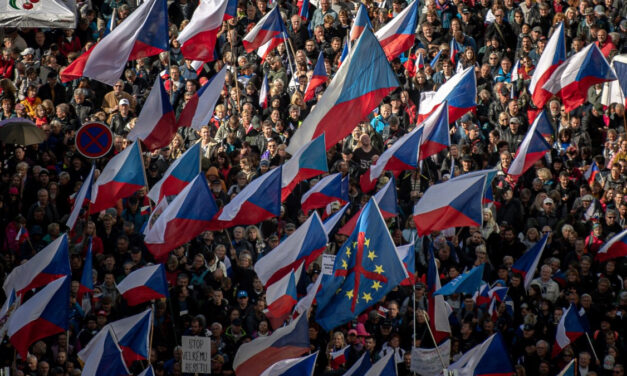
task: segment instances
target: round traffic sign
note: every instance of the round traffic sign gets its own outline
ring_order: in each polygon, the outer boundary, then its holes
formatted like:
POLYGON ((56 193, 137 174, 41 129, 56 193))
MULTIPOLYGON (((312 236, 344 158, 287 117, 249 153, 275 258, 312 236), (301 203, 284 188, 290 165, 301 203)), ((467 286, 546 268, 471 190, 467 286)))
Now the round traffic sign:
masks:
POLYGON ((113 136, 111 131, 105 124, 97 122, 91 122, 83 125, 77 132, 75 139, 77 150, 86 157, 91 158, 100 158, 106 155, 112 147, 113 140, 113 136))

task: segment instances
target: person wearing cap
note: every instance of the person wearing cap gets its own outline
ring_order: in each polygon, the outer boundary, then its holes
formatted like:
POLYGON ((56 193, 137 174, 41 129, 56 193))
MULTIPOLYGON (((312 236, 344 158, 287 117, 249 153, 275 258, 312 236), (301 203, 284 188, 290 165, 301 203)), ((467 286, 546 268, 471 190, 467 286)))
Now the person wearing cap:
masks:
POLYGON ((521 120, 517 117, 511 117, 509 120, 509 126, 502 134, 502 139, 507 142, 510 146, 510 150, 517 150, 519 145, 523 140, 525 135, 521 129, 521 120))
POLYGON ((121 98, 118 103, 118 111, 115 112, 111 118, 110 123, 110 127, 112 131, 115 135, 119 135, 125 137, 130 131, 129 125, 131 121, 135 117, 130 108, 130 101, 126 98, 121 98))
POLYGON ((124 91, 124 80, 117 80, 113 86, 113 90, 109 92, 104 96, 102 105, 102 109, 106 114, 111 115, 120 110, 120 100, 125 99, 129 102, 130 110, 133 111, 135 110, 136 102, 135 98, 130 94, 124 91))

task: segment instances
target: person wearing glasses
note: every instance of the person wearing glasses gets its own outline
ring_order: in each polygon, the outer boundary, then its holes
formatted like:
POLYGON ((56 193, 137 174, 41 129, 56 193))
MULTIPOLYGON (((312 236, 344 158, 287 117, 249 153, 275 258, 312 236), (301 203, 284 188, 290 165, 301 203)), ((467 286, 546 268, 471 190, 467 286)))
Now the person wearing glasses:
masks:
POLYGON ((129 101, 130 108, 133 113, 135 111, 136 101, 132 95, 128 93, 123 90, 124 86, 124 80, 117 80, 113 87, 113 90, 107 93, 104 97, 103 101, 102 108, 105 113, 109 115, 116 113, 119 109, 119 104, 123 98, 129 101))

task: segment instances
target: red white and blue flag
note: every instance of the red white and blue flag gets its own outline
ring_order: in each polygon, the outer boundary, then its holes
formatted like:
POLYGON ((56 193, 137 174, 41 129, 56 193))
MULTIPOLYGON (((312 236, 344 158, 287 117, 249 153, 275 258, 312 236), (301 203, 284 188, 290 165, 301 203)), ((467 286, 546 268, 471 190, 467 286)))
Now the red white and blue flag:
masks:
POLYGON ((618 79, 600 50, 595 43, 591 43, 579 52, 569 58, 552 73, 542 88, 553 95, 559 96, 567 112, 574 110, 586 101, 588 89, 594 85, 618 79))
POLYGON ((464 51, 464 46, 458 42, 455 38, 452 38, 450 44, 450 59, 453 65, 457 66, 457 62, 459 61, 458 56, 460 54, 464 51))
POLYGON ((558 27, 553 33, 546 46, 536 66, 529 85, 529 89, 534 105, 541 110, 553 94, 544 88, 545 83, 549 80, 553 73, 566 59, 566 47, 564 29, 563 23, 560 23, 558 27))
POLYGON ((414 286, 416 278, 415 261, 415 247, 412 238, 412 242, 408 244, 396 247, 397 254, 403 263, 407 272, 408 277, 399 284, 405 286, 414 286))
POLYGON ((117 200, 128 197, 147 185, 143 163, 143 158, 138 141, 134 143, 115 156, 109 161, 92 187, 90 213, 93 214, 114 206, 117 200))
POLYGON ((305 102, 312 100, 315 96, 316 88, 328 81, 328 77, 325 65, 324 56, 321 50, 316 62, 311 79, 309 81, 307 87, 305 91, 304 98, 305 102))
POLYGON ((296 3, 299 8, 299 13, 298 13, 302 20, 306 21, 309 17, 309 9, 310 5, 309 4, 309 0, 300 0, 296 3))
POLYGON ((93 284, 93 264, 92 245, 93 241, 91 237, 90 237, 82 272, 79 287, 77 294, 77 302, 82 302, 84 295, 92 292, 94 287, 93 284))
POLYGON ((611 64, 617 77, 616 81, 605 83, 604 86, 601 98, 601 103, 608 108, 613 103, 619 103, 627 106, 627 55, 618 55, 612 60, 611 64))
POLYGON ((338 350, 333 351, 330 353, 331 361, 331 368, 335 370, 337 369, 345 363, 346 363, 351 346, 352 345, 348 345, 338 350))
POLYGON ((295 268, 291 270, 281 278, 273 283, 269 284, 266 289, 266 301, 267 307, 264 312, 274 330, 281 327, 290 316, 294 307, 298 300, 296 285, 300 279, 303 268, 303 262, 295 268))
POLYGON ((27 227, 22 225, 16 235, 15 240, 18 244, 19 245, 21 245, 28 241, 29 237, 29 233, 27 227))
POLYGON ((47 284, 42 290, 37 293, 15 310, 8 320, 8 329, 7 333, 11 343, 15 348, 22 359, 26 359, 29 346, 38 340, 68 330, 70 315, 70 291, 71 279, 68 274, 47 284))
POLYGON ((270 285, 281 279, 304 263, 305 269, 322 254, 328 241, 323 225, 317 213, 314 212, 309 218, 288 237, 269 253, 255 263, 254 269, 261 282, 266 286, 270 285))
POLYGON ((292 154, 305 144, 324 133, 327 150, 340 141, 352 131, 356 125, 366 117, 374 108, 378 106, 382 99, 399 86, 398 80, 391 68, 378 42, 370 30, 365 29, 352 50, 346 62, 340 67, 319 101, 294 134, 286 151, 292 154))
POLYGON ((281 200, 284 201, 291 193, 294 188, 302 181, 322 174, 328 172, 327 157, 325 148, 324 133, 302 147, 283 165, 281 191, 281 200))
POLYGON ((264 76, 260 90, 259 101, 259 105, 262 109, 266 109, 268 107, 268 103, 270 90, 267 75, 264 75, 264 76))
POLYGON ((538 129, 541 127, 551 126, 545 111, 543 110, 535 119, 531 127, 525 136, 516 153, 516 155, 506 173, 516 179, 525 173, 535 162, 544 157, 545 154, 550 151, 551 147, 538 129))
POLYGON ((350 45, 348 41, 345 41, 341 55, 338 62, 338 69, 344 61, 348 56, 350 53, 350 45))
POLYGON ((95 169, 95 164, 93 164, 91 169, 88 175, 82 185, 74 200, 74 205, 71 212, 66 224, 69 229, 72 230, 80 214, 82 208, 85 203, 89 203, 91 200, 92 189, 94 177, 95 169))
POLYGON ((87 52, 82 54, 67 67, 61 71, 61 80, 66 82, 83 77, 88 77, 112 86, 123 74, 127 61, 152 56, 169 50, 167 0, 146 0, 119 25, 87 52))
MULTIPOLYGON (((379 208, 384 219, 392 218, 398 215, 397 196, 396 188, 394 179, 390 179, 388 183, 377 192, 373 197, 379 208)), ((363 208, 362 207, 338 232, 349 236, 353 231, 362 212, 363 208)))
POLYGON ((552 357, 556 357, 563 349, 572 343, 581 336, 585 334, 585 330, 582 324, 578 311, 572 302, 571 305, 564 312, 557 327, 555 342, 553 346, 552 357))
POLYGON ((595 181, 597 176, 600 172, 600 171, 597 164, 596 165, 596 161, 593 161, 589 168, 588 168, 584 174, 584 178, 588 183, 591 187, 595 181))
POLYGON ((94 345, 94 350, 85 360, 82 372, 89 375, 98 376, 125 376, 130 374, 122 356, 122 351, 115 340, 110 330, 104 328, 105 334, 94 338, 96 342, 94 345))
POLYGON ((418 1, 415 0, 389 22, 380 29, 375 34, 381 45, 388 59, 391 60, 408 50, 414 43, 416 26, 418 19, 418 1))
POLYGON ((287 33, 279 11, 279 7, 274 7, 271 11, 266 14, 249 32, 243 39, 243 45, 246 51, 250 53, 270 41, 272 41, 267 50, 271 50, 279 44, 283 42, 287 33))
POLYGON ((260 376, 308 376, 313 376, 314 369, 319 351, 313 353, 304 357, 281 360, 264 371, 260 376))
POLYGON ((215 106, 220 96, 225 80, 228 67, 224 66, 209 82, 201 87, 190 99, 185 105, 178 119, 178 127, 190 127, 198 131, 203 126, 208 124, 214 112, 215 106))
POLYGON ((133 306, 155 299, 168 298, 168 285, 163 264, 146 266, 136 270, 127 275, 117 286, 118 290, 127 302, 129 306, 133 306))
POLYGON ((473 66, 472 66, 459 73, 457 73, 442 85, 433 96, 420 104, 419 112, 417 121, 421 123, 425 119, 441 105, 446 101, 449 109, 449 124, 456 121, 468 112, 476 108, 475 100, 477 92, 475 71, 473 66))
POLYGON ((206 230, 211 220, 219 210, 204 175, 200 172, 174 199, 157 218, 145 235, 145 244, 155 259, 160 260, 166 258, 170 251, 187 242, 206 230))
POLYGON ((185 59, 207 62, 214 60, 214 52, 218 33, 222 27, 222 24, 229 1, 230 0, 201 0, 196 8, 190 21, 180 33, 177 39, 181 45, 180 49, 185 59))
POLYGON ((163 197, 176 195, 184 189, 201 171, 201 152, 200 143, 197 143, 192 146, 182 155, 173 162, 168 168, 161 179, 150 190, 147 195, 153 202, 157 203, 161 201, 163 197))
POLYGON ((529 287, 532 281, 548 239, 548 235, 546 233, 541 240, 523 254, 512 266, 512 271, 522 274, 525 290, 529 287))
POLYGON ((155 81, 148 97, 137 119, 137 123, 127 136, 128 140, 135 141, 140 138, 147 150, 153 151, 169 145, 177 130, 176 117, 162 78, 156 77, 155 81))
POLYGON ((350 42, 357 40, 365 28, 369 28, 372 29, 372 25, 369 17, 367 8, 365 7, 363 3, 359 3, 359 7, 354 19, 353 24, 350 30, 350 42))
POLYGON ((461 375, 488 376, 507 376, 515 374, 514 368, 510 359, 509 352, 505 345, 501 334, 497 332, 480 344, 463 354, 462 357, 448 367, 449 370, 461 375))
POLYGON ((227 7, 224 14, 224 20, 228 20, 232 18, 236 18, 237 16, 237 9, 238 1, 236 0, 227 0, 227 7))
POLYGON ((348 193, 348 178, 342 178, 341 173, 336 173, 324 177, 318 181, 318 183, 308 190, 301 198, 301 208, 306 215, 311 210, 325 207, 334 202, 338 202, 342 205, 348 202, 349 198, 348 193))
POLYGON ((435 257, 434 256, 433 249, 430 249, 430 256, 427 274, 428 308, 429 324, 434 335, 436 344, 437 345, 441 344, 444 340, 450 336, 451 332, 450 323, 448 318, 452 310, 445 300, 443 295, 434 295, 434 292, 442 288, 435 257))
POLYGON ((600 262, 604 262, 610 259, 618 258, 627 256, 627 230, 620 233, 612 238, 599 250, 595 256, 595 260, 597 260, 600 262))

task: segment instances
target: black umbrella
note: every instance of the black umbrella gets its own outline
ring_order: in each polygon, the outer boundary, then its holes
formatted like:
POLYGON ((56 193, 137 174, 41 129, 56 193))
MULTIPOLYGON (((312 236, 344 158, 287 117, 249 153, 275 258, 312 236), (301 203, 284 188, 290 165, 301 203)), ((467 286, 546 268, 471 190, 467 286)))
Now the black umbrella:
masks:
POLYGON ((17 144, 25 146, 35 144, 39 144, 45 141, 46 137, 45 133, 30 120, 23 118, 11 118, 0 122, 0 140, 10 144, 17 144))

